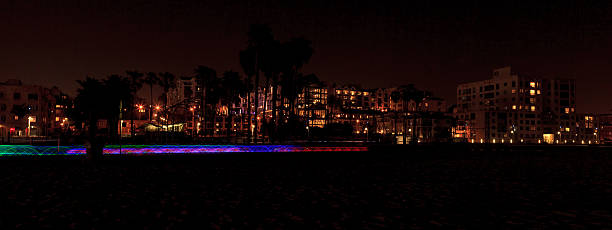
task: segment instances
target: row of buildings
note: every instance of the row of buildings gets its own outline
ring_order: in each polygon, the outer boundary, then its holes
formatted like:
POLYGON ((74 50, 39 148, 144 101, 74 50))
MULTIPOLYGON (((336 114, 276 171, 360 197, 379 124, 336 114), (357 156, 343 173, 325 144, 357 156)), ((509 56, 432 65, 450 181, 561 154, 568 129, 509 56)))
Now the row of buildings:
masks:
MULTIPOLYGON (((357 86, 338 86, 317 82, 304 86, 292 100, 283 96, 281 87, 261 87, 255 92, 229 100, 220 100, 216 103, 201 103, 206 94, 195 77, 184 77, 177 79, 176 87, 153 105, 138 102, 131 115, 123 115, 132 119, 120 121, 120 134, 124 136, 163 130, 212 137, 232 137, 257 136, 263 138, 271 133, 264 128, 275 116, 279 123, 286 122, 292 117, 296 117, 304 123, 306 130, 325 128, 333 124, 341 124, 350 128, 353 138, 358 138, 399 143, 416 142, 524 143, 589 144, 612 142, 612 114, 600 114, 578 113, 576 107, 576 82, 572 79, 550 79, 514 73, 510 67, 493 70, 491 79, 461 84, 457 88, 457 103, 449 106, 441 99, 409 86, 390 88, 365 89, 357 86), (410 96, 402 95, 402 92, 412 92, 410 96)), ((70 124, 65 111, 70 104, 70 98, 58 89, 24 84, 18 80, 10 80, 0 84, 0 129, 2 138, 13 136, 49 136, 65 130, 70 124)))
POLYGON ((69 96, 60 91, 57 87, 47 88, 41 86, 24 84, 19 80, 11 79, 4 82, 0 83, 0 137, 3 142, 11 137, 38 136, 51 136, 60 133, 68 127, 68 119, 66 113, 67 106, 71 105, 69 96))

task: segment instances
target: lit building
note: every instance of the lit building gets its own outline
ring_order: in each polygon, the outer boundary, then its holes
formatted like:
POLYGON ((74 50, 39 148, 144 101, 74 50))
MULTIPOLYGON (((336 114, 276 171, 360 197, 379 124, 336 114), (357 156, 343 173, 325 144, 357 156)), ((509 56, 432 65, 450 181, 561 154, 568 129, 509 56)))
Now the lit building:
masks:
POLYGON ((600 134, 599 125, 600 127, 599 117, 593 114, 586 113, 588 114, 576 114, 575 126, 571 128, 576 130, 574 133, 574 137, 563 140, 563 143, 571 141, 572 143, 589 144, 599 144, 599 138, 600 134))
POLYGON ((62 93, 56 86, 51 89, 36 85, 28 85, 24 84, 19 80, 11 79, 0 84, 0 135, 3 140, 8 136, 43 136, 54 135, 59 132, 69 129, 68 120, 66 113, 66 109, 71 105, 70 100, 67 95, 62 93))
POLYGON ((315 84, 308 86, 304 87, 301 93, 298 94, 296 103, 297 111, 298 116, 305 120, 307 125, 311 127, 316 127, 323 128, 327 122, 327 111, 328 88, 321 84, 315 84))
POLYGON ((597 117, 599 117, 599 130, 598 134, 600 142, 600 143, 607 144, 611 144, 612 142, 612 114, 601 114, 597 117))
POLYGON ((568 80, 556 79, 552 80, 536 78, 512 72, 510 66, 493 70, 493 79, 461 84, 457 87, 457 106, 454 112, 455 117, 460 123, 465 123, 468 127, 456 129, 467 133, 467 140, 471 142, 484 142, 488 143, 512 140, 515 143, 541 143, 545 142, 552 143, 568 139, 573 132, 575 138, 575 126, 572 131, 571 123, 575 117, 575 84, 574 80, 568 80))

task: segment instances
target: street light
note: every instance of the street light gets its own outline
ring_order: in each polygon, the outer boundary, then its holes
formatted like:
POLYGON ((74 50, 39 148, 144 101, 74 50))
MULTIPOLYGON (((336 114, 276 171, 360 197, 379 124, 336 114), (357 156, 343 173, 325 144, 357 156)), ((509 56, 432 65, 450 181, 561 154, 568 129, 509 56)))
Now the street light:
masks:
POLYGON ((31 129, 31 125, 32 117, 30 116, 28 116, 28 127, 27 136, 30 137, 31 129))

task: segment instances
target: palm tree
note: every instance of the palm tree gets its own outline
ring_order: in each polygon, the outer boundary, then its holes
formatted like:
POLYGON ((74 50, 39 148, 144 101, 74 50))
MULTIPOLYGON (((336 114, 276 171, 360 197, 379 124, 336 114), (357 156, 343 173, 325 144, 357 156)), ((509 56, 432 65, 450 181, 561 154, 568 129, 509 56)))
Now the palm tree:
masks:
MULTIPOLYGON (((223 73, 220 85, 223 90, 221 98, 222 104, 228 107, 228 116, 229 120, 233 121, 233 117, 229 109, 231 105, 240 102, 240 94, 244 93, 245 86, 238 72, 231 71, 227 71, 223 73)), ((230 127, 227 128, 227 135, 229 138, 231 127, 231 122, 230 123, 230 127)))
MULTIPOLYGON (((250 133, 252 124, 251 109, 251 99, 250 97, 252 89, 252 77, 255 75, 256 69, 255 63, 256 53, 254 48, 248 48, 245 50, 240 51, 240 63, 244 73, 247 77, 245 84, 247 95, 247 102, 248 124, 248 130, 247 134, 250 140, 251 131, 250 133)), ((257 106, 255 109, 257 115, 257 106)))
POLYGON ((214 89, 213 83, 217 80, 216 72, 214 69, 204 66, 200 65, 194 70, 195 74, 197 87, 199 88, 201 93, 195 96, 200 98, 201 113, 201 117, 203 134, 205 134, 206 130, 206 121, 205 117, 206 113, 206 106, 210 100, 209 101, 209 97, 213 95, 207 95, 210 91, 214 89))
POLYGON ((168 92, 169 94, 170 89, 176 88, 177 84, 175 75, 171 73, 167 72, 162 72, 164 73, 159 73, 158 76, 160 77, 160 81, 158 83, 161 88, 162 86, 163 93, 162 97, 164 102, 163 108, 163 112, 166 114, 165 119, 163 123, 166 124, 166 129, 167 131, 168 118, 169 120, 168 112, 167 110, 169 101, 169 97, 168 92))
POLYGON ((98 158, 102 155, 102 150, 105 142, 95 137, 98 129, 97 124, 98 119, 104 118, 106 103, 105 97, 107 94, 106 90, 102 82, 94 78, 88 77, 84 80, 76 80, 80 87, 77 91, 77 95, 74 100, 74 110, 71 110, 71 119, 78 123, 85 122, 88 130, 87 141, 87 155, 90 160, 94 160, 98 158))
POLYGON ((152 117, 153 101, 153 85, 158 85, 160 80, 157 74, 153 72, 148 72, 142 82, 148 85, 149 85, 150 91, 150 96, 149 113, 149 121, 152 121, 152 117))
POLYGON ((296 78, 300 77, 300 70, 304 64, 308 63, 313 54, 314 50, 311 46, 312 42, 302 37, 294 38, 289 41, 282 44, 283 66, 281 67, 283 72, 281 81, 284 83, 282 89, 285 93, 280 94, 289 98, 290 108, 294 107, 295 98, 300 91, 302 86, 298 86, 299 82, 296 78))
POLYGON ((120 116, 124 106, 131 108, 133 103, 134 98, 136 93, 135 89, 132 85, 131 79, 118 75, 111 75, 103 80, 103 85, 105 89, 109 92, 113 92, 112 94, 108 94, 104 96, 105 100, 105 106, 109 109, 105 110, 108 121, 107 123, 108 125, 109 136, 113 141, 117 140, 117 129, 119 125, 120 116))
MULTIPOLYGON (((138 71, 134 70, 135 71, 126 71, 126 75, 127 75, 131 85, 131 90, 135 92, 139 91, 142 88, 143 84, 143 80, 144 74, 138 71)), ((135 130, 134 117, 135 113, 134 112, 135 107, 131 106, 129 111, 130 113, 130 132, 133 139, 135 135, 135 130)))
MULTIPOLYGON (((252 49, 254 54, 250 56, 254 64, 255 80, 255 103, 255 113, 257 118, 259 116, 258 111, 258 100, 257 91, 259 88, 259 83, 260 79, 259 74, 262 69, 262 60, 264 59, 262 56, 262 52, 267 49, 270 43, 274 41, 274 37, 268 25, 262 24, 252 24, 247 34, 248 39, 247 43, 247 47, 252 49)), ((256 120, 255 125, 255 142, 257 139, 258 123, 256 120)))

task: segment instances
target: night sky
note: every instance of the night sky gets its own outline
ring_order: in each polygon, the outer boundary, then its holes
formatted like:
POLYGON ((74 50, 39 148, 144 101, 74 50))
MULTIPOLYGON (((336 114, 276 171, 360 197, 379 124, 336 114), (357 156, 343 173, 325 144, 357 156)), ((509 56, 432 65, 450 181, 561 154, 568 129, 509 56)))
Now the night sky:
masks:
POLYGON ((291 1, 135 1, 130 2, 97 0, 83 1, 56 1, 0 0, 0 79, 17 78, 26 82, 50 86, 57 85, 73 95, 77 86, 75 80, 88 75, 101 77, 113 73, 122 73, 130 68, 145 71, 168 71, 180 75, 189 75, 196 65, 207 65, 221 72, 229 70, 241 71, 238 60, 238 52, 246 46, 246 33, 251 23, 269 23, 277 37, 282 40, 302 35, 314 42, 315 54, 303 71, 316 74, 323 80, 341 83, 360 83, 365 87, 387 87, 414 82, 418 87, 428 89, 454 103, 456 84, 489 78, 493 68, 511 65, 516 71, 548 77, 569 77, 578 79, 577 108, 579 112, 609 112, 612 108, 612 11, 612 1, 543 1, 535 4, 528 1, 465 1, 461 3, 426 1, 407 1, 400 3, 377 1, 343 1, 313 0, 297 2, 291 1))

